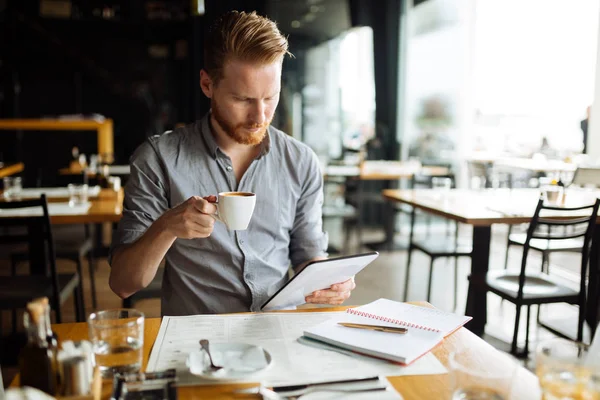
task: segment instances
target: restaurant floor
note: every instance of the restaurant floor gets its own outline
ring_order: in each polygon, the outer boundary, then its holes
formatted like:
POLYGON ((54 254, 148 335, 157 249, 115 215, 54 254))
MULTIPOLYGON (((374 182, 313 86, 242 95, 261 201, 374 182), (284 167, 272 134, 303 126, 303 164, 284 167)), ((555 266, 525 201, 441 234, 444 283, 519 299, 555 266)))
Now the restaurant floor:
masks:
MULTIPOLYGON (((399 301, 404 299, 404 284, 407 252, 403 251, 381 252, 381 256, 356 277, 357 287, 345 305, 358 305, 367 303, 382 297, 399 301)), ((488 294, 488 321, 484 339, 499 349, 508 350, 514 326, 515 306, 507 302, 500 302, 498 297, 488 294)), ((431 303, 435 306, 447 311, 452 311, 453 287, 453 262, 440 259, 436 263, 433 275, 433 283, 431 303)), ((429 259, 421 253, 416 252, 413 256, 408 300, 425 300, 427 288, 427 278, 429 259)), ((545 306, 542 310, 542 320, 547 321, 555 321, 562 331, 576 333, 577 307, 559 304, 550 306, 545 306)), ((96 279, 99 308, 103 309, 120 307, 121 301, 108 287, 109 267, 105 258, 98 261, 96 279)), ((576 254, 556 254, 551 257, 551 271, 576 281, 580 257, 576 254)), ((491 254, 491 268, 503 268, 507 227, 494 225, 491 254)), ((459 262, 458 297, 457 312, 464 313, 467 289, 467 278, 470 268, 470 261, 462 258, 459 262)), ((150 317, 160 317, 160 299, 142 300, 134 306, 150 317)), ((532 312, 532 328, 530 334, 530 349, 534 349, 537 341, 552 337, 551 333, 535 325, 535 312, 532 312)), ((339 225, 333 222, 324 226, 330 235, 330 243, 341 246, 341 237, 339 225)), ((87 264, 84 264, 84 279, 86 311, 91 312, 91 302, 87 264)), ((379 229, 365 229, 363 242, 375 241, 383 239, 383 232, 379 229)), ((2 365, 3 385, 8 385, 16 372, 15 365, 2 365)), ((516 247, 511 250, 509 261, 509 267, 519 268, 522 250, 516 247)), ((73 302, 69 300, 64 305, 64 322, 74 322, 73 302)), ((2 312, 2 335, 11 333, 10 312, 2 312)), ((461 240, 470 240, 472 230, 467 226, 460 226, 461 240)), ((432 237, 445 233, 445 224, 433 224, 432 237)), ((536 253, 530 255, 532 268, 540 269, 541 259, 536 253)), ((74 269, 74 264, 63 261, 58 261, 59 270, 70 271, 74 269)), ((522 317, 519 342, 524 343, 525 327, 525 318, 522 317)), ((0 260, 0 278, 8 269, 7 262, 0 260)), ((408 233, 404 232, 396 237, 406 241, 408 233)), ((532 368, 532 362, 525 362, 526 366, 532 368)), ((359 252, 355 245, 351 251, 359 252)))

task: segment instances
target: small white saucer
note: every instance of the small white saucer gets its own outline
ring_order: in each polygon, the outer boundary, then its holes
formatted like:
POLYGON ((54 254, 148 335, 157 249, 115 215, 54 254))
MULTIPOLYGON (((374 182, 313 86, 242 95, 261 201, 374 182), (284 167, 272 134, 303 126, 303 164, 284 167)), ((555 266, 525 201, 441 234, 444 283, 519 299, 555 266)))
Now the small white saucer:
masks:
POLYGON ((214 363, 224 367, 217 371, 211 371, 208 357, 205 351, 199 349, 189 354, 186 363, 190 373, 208 380, 225 381, 244 380, 252 376, 269 368, 272 363, 272 358, 268 351, 261 347, 256 345, 244 343, 210 343, 210 350, 214 363))

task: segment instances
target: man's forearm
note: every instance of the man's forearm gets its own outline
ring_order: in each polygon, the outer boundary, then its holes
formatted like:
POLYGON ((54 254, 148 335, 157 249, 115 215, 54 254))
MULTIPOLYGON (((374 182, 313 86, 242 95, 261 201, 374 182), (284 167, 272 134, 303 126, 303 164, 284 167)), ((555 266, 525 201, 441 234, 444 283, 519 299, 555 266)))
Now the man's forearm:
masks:
POLYGON ((152 225, 148 229, 140 238, 133 243, 122 246, 116 249, 113 255, 109 283, 110 287, 116 294, 122 298, 126 298, 138 291, 149 285, 156 273, 157 269, 166 253, 173 243, 176 237, 166 231, 159 219, 152 225))

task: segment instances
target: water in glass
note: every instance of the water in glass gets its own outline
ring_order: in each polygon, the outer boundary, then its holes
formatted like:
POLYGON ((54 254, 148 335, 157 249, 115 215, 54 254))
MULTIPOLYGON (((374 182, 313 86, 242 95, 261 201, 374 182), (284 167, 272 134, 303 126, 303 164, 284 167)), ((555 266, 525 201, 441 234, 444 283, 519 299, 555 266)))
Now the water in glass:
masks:
POLYGON ((91 314, 88 323, 95 359, 95 363, 99 368, 104 378, 110 378, 116 373, 138 372, 141 367, 142 359, 144 328, 144 314, 134 309, 116 309, 96 312, 91 314))
POLYGON ((139 371, 142 363, 142 343, 137 338, 127 337, 123 343, 111 343, 107 341, 100 341, 94 344, 94 354, 96 363, 99 367, 101 372, 104 376, 116 373, 126 373, 139 371))

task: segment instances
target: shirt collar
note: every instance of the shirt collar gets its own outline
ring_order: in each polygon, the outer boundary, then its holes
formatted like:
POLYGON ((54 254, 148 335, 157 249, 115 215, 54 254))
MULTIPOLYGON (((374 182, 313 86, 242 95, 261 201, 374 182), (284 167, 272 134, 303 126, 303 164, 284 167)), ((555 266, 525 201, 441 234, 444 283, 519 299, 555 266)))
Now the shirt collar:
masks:
POLYGON ((211 131, 210 124, 210 117, 211 113, 209 112, 201 119, 201 133, 207 147, 212 157, 216 159, 217 155, 217 150, 219 148, 213 135, 211 131))
MULTIPOLYGON (((217 150, 221 151, 212 133, 210 125, 210 117, 211 113, 209 112, 201 119, 201 133, 212 157, 216 159, 217 155, 217 150)), ((257 158, 257 160, 269 153, 271 146, 271 131, 272 127, 270 125, 267 130, 267 134, 263 140, 260 144, 260 152, 257 158)))

